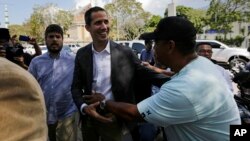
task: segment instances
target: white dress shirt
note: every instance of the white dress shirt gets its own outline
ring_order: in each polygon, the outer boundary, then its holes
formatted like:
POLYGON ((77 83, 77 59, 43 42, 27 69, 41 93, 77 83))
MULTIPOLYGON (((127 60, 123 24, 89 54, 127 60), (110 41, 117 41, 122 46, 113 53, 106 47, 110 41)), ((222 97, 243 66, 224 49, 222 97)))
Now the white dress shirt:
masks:
MULTIPOLYGON (((99 52, 94 49, 94 47, 92 43, 93 61, 93 76, 92 87, 92 91, 103 94, 104 95, 106 100, 113 100, 114 98, 111 89, 111 60, 110 47, 110 43, 108 42, 105 49, 100 52, 99 52)), ((84 107, 88 105, 85 102, 83 105, 82 103, 81 110, 82 114, 86 114, 82 112, 84 107)))

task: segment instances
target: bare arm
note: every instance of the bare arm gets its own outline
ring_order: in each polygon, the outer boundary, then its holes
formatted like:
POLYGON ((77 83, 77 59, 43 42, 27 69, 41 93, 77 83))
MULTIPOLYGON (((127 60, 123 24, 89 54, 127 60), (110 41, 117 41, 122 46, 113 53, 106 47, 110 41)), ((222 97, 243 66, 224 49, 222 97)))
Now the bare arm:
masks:
MULTIPOLYGON (((130 121, 144 121, 144 120, 140 114, 138 110, 136 105, 122 102, 116 102, 112 101, 108 100, 110 101, 106 101, 106 104, 105 109, 112 113, 118 117, 119 117, 125 120, 130 121)), ((90 116, 102 122, 107 122, 105 123, 112 122, 112 118, 103 116, 99 114, 96 110, 98 107, 100 103, 101 102, 98 102, 91 104, 87 106, 84 108, 84 112, 90 116)))
POLYGON ((108 101, 106 102, 106 106, 105 108, 112 113, 117 116, 128 121, 135 121, 133 120, 140 121, 144 121, 144 120, 140 114, 138 110, 136 105, 128 103, 120 102, 108 101))
POLYGON ((41 49, 37 43, 36 38, 31 38, 30 41, 28 41, 29 44, 30 42, 31 46, 32 44, 35 50, 35 52, 34 56, 37 56, 42 54, 42 53, 41 49))
POLYGON ((175 74, 173 73, 175 72, 167 71, 164 69, 162 69, 158 67, 150 65, 148 62, 142 62, 142 65, 145 66, 150 69, 153 70, 158 73, 161 73, 167 76, 171 76, 175 74))

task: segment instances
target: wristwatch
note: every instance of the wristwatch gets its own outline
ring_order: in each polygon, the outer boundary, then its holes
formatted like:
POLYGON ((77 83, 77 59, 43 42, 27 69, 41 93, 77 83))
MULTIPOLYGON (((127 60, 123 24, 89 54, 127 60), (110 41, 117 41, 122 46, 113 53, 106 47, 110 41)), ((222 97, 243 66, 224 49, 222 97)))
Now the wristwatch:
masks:
POLYGON ((100 102, 100 109, 103 110, 105 109, 106 104, 106 100, 105 99, 101 101, 100 102))

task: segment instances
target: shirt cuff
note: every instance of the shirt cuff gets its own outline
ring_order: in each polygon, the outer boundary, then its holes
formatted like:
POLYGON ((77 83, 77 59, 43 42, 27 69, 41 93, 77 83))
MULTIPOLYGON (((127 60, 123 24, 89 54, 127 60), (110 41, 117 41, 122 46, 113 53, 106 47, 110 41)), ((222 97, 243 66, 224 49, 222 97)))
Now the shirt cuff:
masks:
POLYGON ((83 107, 89 106, 85 103, 83 103, 80 108, 80 111, 82 115, 86 115, 86 114, 83 109, 85 108, 83 107))

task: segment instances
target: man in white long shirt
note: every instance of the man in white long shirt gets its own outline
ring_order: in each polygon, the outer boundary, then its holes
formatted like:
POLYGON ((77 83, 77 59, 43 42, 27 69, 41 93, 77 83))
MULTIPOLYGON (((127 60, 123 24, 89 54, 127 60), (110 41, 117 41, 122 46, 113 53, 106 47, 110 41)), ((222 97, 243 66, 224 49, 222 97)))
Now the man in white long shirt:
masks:
MULTIPOLYGON (((199 55, 207 58, 213 62, 214 62, 216 61, 212 60, 212 57, 211 59, 213 53, 212 48, 212 46, 208 43, 199 43, 196 48, 197 54, 199 55)), ((233 92, 232 80, 230 75, 229 71, 220 66, 215 63, 216 65, 216 67, 220 72, 225 79, 226 82, 232 92, 233 92)))

